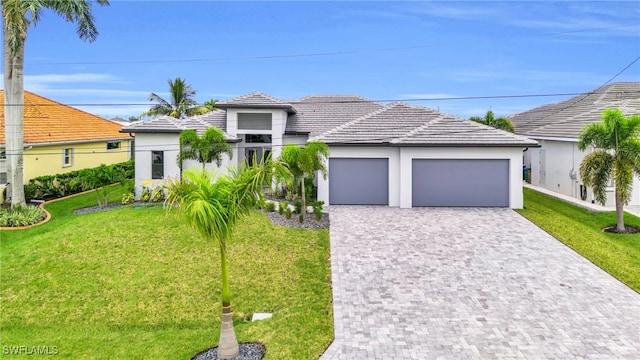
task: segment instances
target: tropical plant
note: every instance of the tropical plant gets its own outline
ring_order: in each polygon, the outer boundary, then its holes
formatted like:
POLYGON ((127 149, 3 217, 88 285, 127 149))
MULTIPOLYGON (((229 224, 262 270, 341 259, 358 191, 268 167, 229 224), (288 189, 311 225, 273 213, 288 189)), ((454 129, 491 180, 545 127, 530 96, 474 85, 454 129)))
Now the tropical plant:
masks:
MULTIPOLYGON (((77 24, 77 34, 81 39, 92 42, 97 38, 98 32, 94 22, 91 1, 83 0, 49 1, 2 0, 4 63, 4 97, 5 133, 6 137, 5 146, 8 167, 7 171, 12 206, 26 203, 24 191, 24 157, 23 153, 24 101, 24 55, 25 43, 29 26, 37 24, 44 9, 50 9, 69 22, 77 24)), ((100 5, 108 5, 108 0, 95 0, 100 5)))
POLYGON ((496 128, 502 130, 514 133, 514 128, 513 124, 509 119, 501 117, 495 118, 493 111, 489 110, 486 114, 484 118, 477 116, 470 117, 469 120, 476 122, 496 128))
POLYGON ((124 205, 130 204, 134 202, 135 200, 135 194, 132 192, 127 192, 129 193, 124 193, 121 202, 121 204, 124 205))
POLYGON ((618 109, 605 109, 602 114, 600 122, 586 125, 579 134, 578 148, 583 152, 590 146, 594 148, 592 152, 586 155, 580 165, 580 176, 583 182, 587 187, 591 187, 596 201, 604 205, 606 201, 606 189, 612 178, 615 190, 615 203, 617 218, 616 231, 625 233, 624 216, 624 205, 628 204, 631 197, 634 173, 640 178, 640 115, 634 115, 628 118, 618 109))
POLYGON ((314 215, 316 220, 321 220, 323 215, 322 212, 324 201, 313 201, 311 207, 312 205, 314 215))
POLYGON ((170 100, 166 100, 156 93, 150 93, 148 100, 157 103, 152 106, 150 110, 141 115, 146 116, 167 115, 178 119, 196 115, 200 115, 211 111, 207 104, 203 106, 198 104, 194 98, 196 91, 183 79, 179 77, 173 80, 169 79, 168 81, 170 100))
POLYGON ((329 149, 326 144, 319 142, 312 141, 307 143, 305 147, 299 147, 295 145, 288 145, 283 148, 281 156, 281 161, 287 165, 294 177, 294 181, 299 184, 301 192, 301 206, 303 217, 306 212, 306 198, 304 182, 306 178, 312 178, 316 171, 320 171, 326 180, 327 170, 325 163, 325 159, 329 156, 329 149))
POLYGON ((231 305, 231 296, 227 266, 227 243, 232 240, 235 227, 242 218, 247 215, 262 198, 265 185, 269 183, 280 164, 268 161, 249 166, 245 160, 236 168, 230 168, 230 175, 222 175, 217 177, 213 174, 202 169, 190 169, 185 171, 183 179, 168 179, 164 183, 167 193, 166 204, 168 209, 176 208, 187 224, 193 228, 204 237, 214 242, 219 246, 220 254, 222 293, 222 323, 218 348, 218 356, 222 359, 230 359, 239 355, 239 348, 233 325, 231 305))
POLYGON ((188 159, 196 160, 201 164, 204 170, 207 163, 215 162, 217 166, 221 166, 223 154, 228 154, 229 158, 232 158, 233 153, 224 136, 223 132, 219 128, 211 127, 206 130, 202 136, 199 136, 195 130, 185 130, 181 132, 179 139, 180 150, 177 159, 178 165, 182 173, 183 162, 188 159))
POLYGON ((265 206, 265 210, 268 212, 274 212, 276 206, 274 202, 269 202, 271 201, 267 202, 266 202, 265 206))
POLYGON ((0 207, 0 227, 18 227, 32 225, 40 222, 46 218, 46 213, 39 207, 27 205, 17 205, 11 208, 4 208, 0 207))

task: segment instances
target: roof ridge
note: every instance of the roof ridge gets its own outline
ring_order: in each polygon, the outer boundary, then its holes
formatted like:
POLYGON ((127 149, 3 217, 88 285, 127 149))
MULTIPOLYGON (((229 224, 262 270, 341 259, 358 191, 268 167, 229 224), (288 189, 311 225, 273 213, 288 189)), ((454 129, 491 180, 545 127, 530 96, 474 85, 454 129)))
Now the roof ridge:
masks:
POLYGON ((441 114, 437 117, 428 121, 427 121, 421 125, 411 130, 404 135, 391 140, 391 142, 399 142, 410 137, 414 135, 418 132, 424 129, 425 129, 431 125, 442 120, 446 115, 447 114, 439 113, 441 114))

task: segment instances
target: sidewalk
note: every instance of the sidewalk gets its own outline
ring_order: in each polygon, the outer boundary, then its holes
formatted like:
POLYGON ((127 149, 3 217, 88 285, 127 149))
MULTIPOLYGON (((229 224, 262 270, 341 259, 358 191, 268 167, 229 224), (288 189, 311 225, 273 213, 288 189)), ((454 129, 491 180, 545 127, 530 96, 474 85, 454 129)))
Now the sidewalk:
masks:
MULTIPOLYGON (((615 207, 608 207, 602 206, 598 204, 594 204, 588 201, 584 201, 579 199, 552 191, 542 187, 534 186, 523 181, 523 186, 525 187, 559 199, 590 210, 598 212, 611 211, 615 211, 615 207)), ((629 213, 636 216, 640 217, 640 206, 625 206, 624 208, 625 212, 629 213)))

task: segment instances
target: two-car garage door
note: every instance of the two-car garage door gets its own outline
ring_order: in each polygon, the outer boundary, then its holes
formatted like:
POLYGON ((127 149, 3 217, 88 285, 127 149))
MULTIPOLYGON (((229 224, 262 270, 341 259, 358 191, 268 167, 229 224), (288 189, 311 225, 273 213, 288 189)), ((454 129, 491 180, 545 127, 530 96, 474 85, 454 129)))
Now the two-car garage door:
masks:
MULTIPOLYGON (((429 206, 440 207, 509 207, 509 160, 505 159, 412 159, 412 180, 411 198, 413 207, 429 206)), ((329 203, 335 205, 389 205, 389 158, 329 158, 329 203)))
POLYGON ((509 207, 509 160, 505 159, 412 159, 412 206, 418 206, 487 207, 509 207))

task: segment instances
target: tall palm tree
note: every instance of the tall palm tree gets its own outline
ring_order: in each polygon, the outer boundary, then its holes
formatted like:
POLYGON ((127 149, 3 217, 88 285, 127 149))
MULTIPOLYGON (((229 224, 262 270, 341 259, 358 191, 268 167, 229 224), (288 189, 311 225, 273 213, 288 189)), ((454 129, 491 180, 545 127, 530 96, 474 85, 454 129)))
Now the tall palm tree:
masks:
POLYGON ((615 189, 615 202, 617 218, 617 232, 625 232, 623 207, 631 198, 634 172, 640 178, 640 115, 635 115, 628 118, 618 109, 606 109, 601 116, 601 122, 589 124, 583 128, 579 136, 578 148, 583 151, 592 146, 595 150, 585 156, 580 166, 580 177, 585 185, 592 188, 596 201, 604 205, 606 198, 606 188, 612 178, 615 189))
POLYGON ((486 114, 484 118, 476 116, 470 117, 469 120, 487 125, 493 127, 497 129, 503 130, 514 133, 514 128, 513 124, 509 119, 501 117, 499 118, 495 118, 494 114, 490 109, 486 114))
POLYGON ((325 143, 311 141, 307 143, 304 148, 296 145, 288 145, 283 148, 281 156, 281 160, 288 166, 296 181, 300 183, 301 192, 302 212, 304 218, 306 211, 306 198, 304 182, 306 178, 313 178, 315 171, 320 171, 326 179, 327 171, 324 160, 329 156, 329 148, 325 143))
POLYGON ((239 348, 233 325, 231 302, 231 296, 227 264, 227 243, 232 240, 235 227, 241 218, 250 212, 262 197, 264 186, 268 183, 276 170, 281 166, 268 160, 250 167, 245 161, 238 168, 232 169, 230 175, 217 176, 214 183, 214 175, 201 169, 190 169, 185 171, 183 181, 176 179, 166 181, 164 185, 167 190, 166 205, 169 210, 176 204, 179 213, 185 220, 188 225, 192 227, 204 237, 218 244, 220 251, 222 294, 222 320, 218 352, 219 359, 230 359, 238 356, 239 348))
MULTIPOLYGON (((5 133, 6 139, 5 148, 8 164, 8 179, 10 186, 11 205, 25 204, 24 187, 23 148, 24 104, 24 51, 28 28, 38 22, 44 9, 50 9, 69 22, 77 23, 77 34, 81 39, 92 42, 97 38, 98 32, 94 22, 91 1, 83 0, 33 0, 29 1, 21 0, 2 0, 4 63, 4 79, 5 133)), ((109 5, 108 0, 95 0, 100 5, 109 5)))
POLYGON ((176 118, 183 118, 191 116, 204 114, 212 110, 208 105, 198 105, 194 98, 196 91, 183 79, 179 77, 174 80, 168 79, 170 100, 166 100, 155 93, 150 93, 149 100, 157 103, 152 106, 150 110, 141 115, 144 116, 167 115, 176 118))
POLYGON ((199 136, 195 130, 183 130, 179 137, 180 151, 177 159, 179 168, 182 170, 182 165, 184 160, 191 159, 196 160, 201 163, 204 170, 207 163, 215 161, 218 167, 221 167, 222 156, 225 152, 231 158, 233 153, 224 136, 223 132, 219 128, 211 127, 206 130, 202 136, 199 136))

